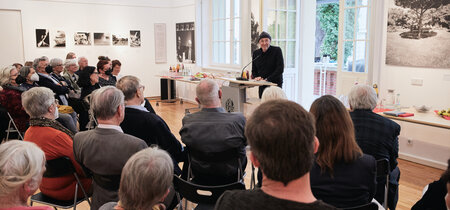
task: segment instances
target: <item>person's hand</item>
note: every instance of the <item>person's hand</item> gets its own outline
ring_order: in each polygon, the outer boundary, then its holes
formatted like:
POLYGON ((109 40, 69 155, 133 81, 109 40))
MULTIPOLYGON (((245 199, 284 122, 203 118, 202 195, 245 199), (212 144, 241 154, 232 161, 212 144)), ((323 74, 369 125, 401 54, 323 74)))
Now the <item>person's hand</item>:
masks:
POLYGON ((258 81, 262 80, 262 77, 256 77, 255 80, 258 81))

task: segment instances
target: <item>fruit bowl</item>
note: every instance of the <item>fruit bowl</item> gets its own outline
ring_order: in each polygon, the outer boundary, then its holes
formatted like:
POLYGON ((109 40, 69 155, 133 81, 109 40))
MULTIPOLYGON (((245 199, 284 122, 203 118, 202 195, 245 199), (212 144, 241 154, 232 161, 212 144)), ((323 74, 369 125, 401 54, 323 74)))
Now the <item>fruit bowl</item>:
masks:
POLYGON ((417 112, 424 113, 429 112, 427 111, 431 110, 431 106, 422 105, 420 106, 414 106, 416 105, 413 106, 417 112))

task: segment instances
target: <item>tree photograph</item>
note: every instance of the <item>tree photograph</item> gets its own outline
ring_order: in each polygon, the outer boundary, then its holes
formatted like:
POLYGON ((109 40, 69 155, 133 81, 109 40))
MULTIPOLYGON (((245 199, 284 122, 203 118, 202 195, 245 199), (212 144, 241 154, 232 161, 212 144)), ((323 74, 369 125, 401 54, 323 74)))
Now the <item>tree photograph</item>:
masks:
POLYGON ((450 0, 389 0, 389 6, 387 23, 386 64, 390 65, 437 68, 450 68, 450 59, 447 58, 450 53, 450 0))

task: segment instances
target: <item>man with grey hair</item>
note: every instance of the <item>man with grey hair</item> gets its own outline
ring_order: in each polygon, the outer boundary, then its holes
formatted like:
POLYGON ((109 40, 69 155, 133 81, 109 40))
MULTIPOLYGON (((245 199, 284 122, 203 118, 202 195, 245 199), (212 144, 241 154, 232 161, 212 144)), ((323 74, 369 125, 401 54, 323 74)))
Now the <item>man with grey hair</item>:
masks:
MULTIPOLYGON (((375 113, 372 110, 376 107, 377 101, 377 96, 375 90, 371 87, 367 85, 356 85, 351 90, 349 94, 350 113, 355 129, 355 135, 357 143, 365 154, 371 155, 378 160, 384 158, 388 159, 390 164, 390 174, 388 200, 388 207, 391 209, 395 209, 398 199, 398 184, 400 176, 400 172, 397 166, 398 150, 399 152, 398 137, 401 127, 393 121, 375 113)), ((383 195, 384 193, 385 180, 381 179, 377 179, 377 188, 375 198, 378 202, 383 203, 384 199, 383 195)))
MULTIPOLYGON (((55 98, 57 98, 62 105, 68 105, 68 103, 67 99, 65 95, 69 93, 69 89, 68 87, 63 85, 58 79, 53 77, 46 71, 46 67, 48 63, 49 62, 43 58, 45 57, 40 57, 42 58, 37 59, 38 63, 36 68, 35 69, 37 72, 39 76, 39 81, 37 82, 39 86, 47 87, 52 90, 55 94, 55 98)), ((60 63, 59 64, 58 60, 52 59, 52 67, 56 67, 60 64, 62 68, 62 59, 60 63)))
POLYGON ((88 59, 86 57, 82 56, 83 57, 79 57, 78 60, 79 69, 75 73, 79 76, 82 70, 87 66, 88 66, 88 59))
MULTIPOLYGON (((142 210, 155 209, 151 207, 160 205, 165 199, 171 188, 173 177, 173 163, 168 153, 163 150, 156 148, 147 148, 133 155, 127 162, 123 169, 121 179, 119 193, 119 202, 111 202, 104 205, 99 210, 127 209, 142 210)), ((165 206, 169 206, 167 201, 169 201, 171 197, 167 197, 166 204, 165 206)))
POLYGON ((148 146, 153 145, 157 145, 168 152, 172 157, 175 168, 175 174, 181 174, 181 170, 178 166, 178 162, 184 162, 185 158, 184 150, 181 144, 171 132, 164 120, 157 115, 150 112, 144 107, 142 105, 144 101, 144 86, 140 84, 140 80, 134 76, 125 76, 118 81, 116 85, 124 94, 126 103, 125 112, 125 117, 123 121, 120 125, 124 132, 144 140, 148 146))
POLYGON ((97 118, 98 126, 93 130, 76 133, 73 145, 75 159, 90 172, 93 174, 94 181, 93 184, 93 196, 91 209, 96 210, 105 203, 118 200, 117 190, 119 189, 120 175, 127 160, 135 153, 147 147, 146 143, 142 140, 133 136, 124 133, 119 125, 123 120, 125 115, 124 94, 114 86, 105 86, 93 92, 91 97, 91 108, 97 118))
POLYGON ((181 139, 186 145, 190 160, 191 167, 194 178, 194 182, 205 185, 218 185, 225 184, 237 181, 239 168, 245 170, 247 161, 245 149, 247 142, 244 133, 244 129, 246 120, 242 113, 228 113, 221 106, 221 102, 222 92, 216 82, 212 80, 207 79, 201 81, 196 88, 196 100, 201 106, 201 111, 185 116, 182 121, 182 127, 180 131, 181 139))

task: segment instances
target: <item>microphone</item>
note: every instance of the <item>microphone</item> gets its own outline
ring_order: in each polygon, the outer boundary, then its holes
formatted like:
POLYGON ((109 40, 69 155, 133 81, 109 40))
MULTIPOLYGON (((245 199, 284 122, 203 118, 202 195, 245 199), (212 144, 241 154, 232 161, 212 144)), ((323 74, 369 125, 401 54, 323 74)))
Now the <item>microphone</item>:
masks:
POLYGON ((250 62, 245 66, 243 68, 241 71, 241 75, 240 73, 241 76, 236 78, 236 80, 248 81, 250 79, 248 78, 244 78, 243 76, 245 68, 247 67, 261 56, 263 54, 261 54, 256 57, 250 62))

